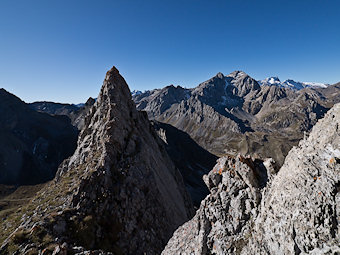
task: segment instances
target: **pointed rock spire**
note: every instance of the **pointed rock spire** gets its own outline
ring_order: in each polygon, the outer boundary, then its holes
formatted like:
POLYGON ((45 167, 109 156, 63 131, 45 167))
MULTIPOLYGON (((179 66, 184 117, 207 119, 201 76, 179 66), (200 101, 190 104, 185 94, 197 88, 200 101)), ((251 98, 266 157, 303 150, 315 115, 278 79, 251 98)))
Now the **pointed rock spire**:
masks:
MULTIPOLYGON (((42 250, 48 246, 66 243, 67 249, 71 254, 76 253, 75 246, 81 246, 84 251, 102 250, 109 251, 119 254, 159 254, 176 228, 192 216, 193 210, 191 201, 184 186, 182 177, 167 154, 164 146, 151 126, 145 114, 137 111, 131 97, 130 91, 124 79, 114 66, 106 75, 98 99, 92 107, 86 119, 84 128, 79 137, 77 149, 72 157, 60 166, 55 181, 46 187, 30 204, 28 208, 35 208, 34 217, 27 216, 34 214, 29 211, 20 228, 29 231, 34 225, 39 225, 40 237, 50 235, 52 240, 58 240, 47 243, 39 237, 26 240, 22 247, 29 245, 38 251, 42 250)), ((4 249, 9 246, 3 245, 4 249)))

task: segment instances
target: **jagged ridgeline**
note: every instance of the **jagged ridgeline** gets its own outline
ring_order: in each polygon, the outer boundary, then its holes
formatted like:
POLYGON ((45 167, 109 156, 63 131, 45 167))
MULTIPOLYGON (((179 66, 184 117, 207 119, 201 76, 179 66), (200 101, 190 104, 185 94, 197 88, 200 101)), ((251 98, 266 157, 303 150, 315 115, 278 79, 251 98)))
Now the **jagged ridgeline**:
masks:
POLYGON ((10 254, 17 250, 19 254, 53 254, 66 254, 85 253, 85 251, 109 251, 115 254, 160 254, 175 229, 189 219, 193 213, 192 203, 184 186, 182 177, 167 154, 163 143, 149 123, 146 114, 137 111, 127 84, 114 66, 107 74, 97 100, 89 111, 78 140, 77 148, 73 156, 63 162, 59 168, 55 179, 47 184, 31 202, 3 220, 0 227, 1 254, 10 254))
POLYGON ((328 86, 311 86, 305 83, 300 83, 300 89, 292 89, 288 80, 285 84, 270 82, 258 82, 247 74, 241 71, 236 71, 227 75, 219 74, 191 89, 183 88, 179 86, 168 86, 161 89, 135 93, 133 97, 138 109, 147 111, 149 118, 171 125, 187 133, 201 146, 213 154, 220 156, 227 154, 237 155, 239 153, 256 156, 263 158, 271 157, 281 166, 290 149, 304 136, 304 132, 309 132, 312 127, 334 104, 340 102, 340 83, 328 86))

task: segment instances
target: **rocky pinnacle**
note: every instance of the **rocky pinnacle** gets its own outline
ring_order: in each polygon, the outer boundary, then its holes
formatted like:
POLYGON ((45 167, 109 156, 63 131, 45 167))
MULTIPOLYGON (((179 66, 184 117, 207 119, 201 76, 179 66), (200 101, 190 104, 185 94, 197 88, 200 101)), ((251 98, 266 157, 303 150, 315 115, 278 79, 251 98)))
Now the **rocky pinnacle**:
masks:
POLYGON ((192 216, 192 204, 183 184, 182 177, 167 154, 163 144, 151 126, 145 114, 136 110, 127 84, 114 66, 106 75, 99 96, 86 118, 84 128, 79 137, 77 149, 72 157, 60 166, 56 178, 40 192, 27 208, 25 213, 22 217, 22 224, 11 236, 16 236, 19 230, 25 234, 25 238, 18 243, 9 238, 2 247, 1 252, 16 246, 23 254, 26 248, 38 253, 47 248, 55 251, 66 250, 72 254, 82 252, 99 250, 116 254, 159 254, 176 228, 192 216))

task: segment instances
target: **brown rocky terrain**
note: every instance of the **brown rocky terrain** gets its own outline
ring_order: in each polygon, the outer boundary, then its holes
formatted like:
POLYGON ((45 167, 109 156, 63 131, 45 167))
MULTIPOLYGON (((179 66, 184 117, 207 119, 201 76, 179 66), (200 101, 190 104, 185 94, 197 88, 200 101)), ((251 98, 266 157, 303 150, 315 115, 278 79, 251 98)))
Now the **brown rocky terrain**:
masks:
POLYGON ((289 152, 282 167, 277 174, 271 158, 264 161, 239 156, 235 157, 222 157, 212 171, 204 178, 210 193, 202 202, 193 219, 181 226, 170 240, 162 254, 338 254, 340 250, 340 174, 340 104, 336 104, 313 128, 309 136, 304 138, 300 143, 289 152))
POLYGON ((182 176, 169 157, 163 143, 148 121, 146 114, 137 111, 131 97, 127 84, 114 66, 106 75, 99 97, 87 115, 84 127, 78 139, 78 145, 74 155, 61 164, 55 179, 42 188, 31 201, 3 219, 0 229, 1 254, 11 253, 16 251, 20 254, 70 254, 101 254, 100 250, 113 254, 159 254, 176 228, 192 216, 193 210, 191 200, 184 186, 182 176))

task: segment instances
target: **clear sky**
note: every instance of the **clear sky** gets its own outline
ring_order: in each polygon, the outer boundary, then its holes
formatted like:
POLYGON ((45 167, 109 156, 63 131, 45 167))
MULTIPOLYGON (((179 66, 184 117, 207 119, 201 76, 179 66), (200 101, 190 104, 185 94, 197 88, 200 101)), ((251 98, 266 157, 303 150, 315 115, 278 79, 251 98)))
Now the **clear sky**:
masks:
POLYGON ((340 1, 336 0, 255 0, 173 0, 169 1, 151 0, 88 1, 84 0, 0 0, 0 86, 15 94, 27 102, 42 100, 75 103, 84 102, 89 96, 97 97, 106 71, 114 64, 127 81, 131 89, 145 90, 172 84, 192 87, 220 72, 227 74, 235 70, 243 70, 256 79, 262 79, 269 76, 279 76, 281 80, 291 78, 296 80, 335 83, 340 81, 340 1))

